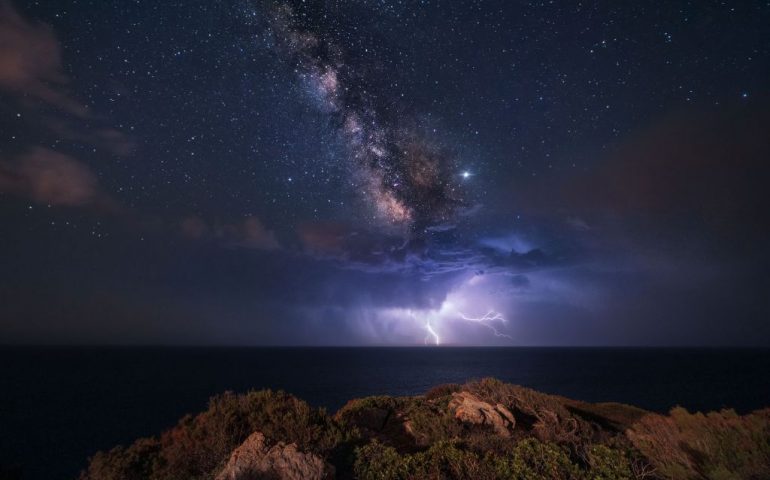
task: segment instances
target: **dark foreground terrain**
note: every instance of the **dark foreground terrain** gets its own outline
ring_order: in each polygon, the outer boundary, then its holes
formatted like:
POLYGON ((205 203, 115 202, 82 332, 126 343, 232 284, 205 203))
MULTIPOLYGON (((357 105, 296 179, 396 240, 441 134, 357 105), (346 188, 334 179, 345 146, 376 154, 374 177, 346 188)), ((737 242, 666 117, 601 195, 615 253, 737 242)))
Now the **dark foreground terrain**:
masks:
POLYGON ((140 439, 130 445, 95 454, 80 480, 183 479, 216 479, 220 480, 348 478, 377 479, 770 479, 770 408, 739 416, 732 409, 702 414, 675 407, 666 416, 619 403, 588 403, 542 393, 489 378, 460 385, 439 385, 422 396, 406 397, 378 396, 352 400, 332 416, 287 393, 265 390, 238 395, 229 392, 212 399, 206 412, 183 418, 175 427, 157 437, 140 439))

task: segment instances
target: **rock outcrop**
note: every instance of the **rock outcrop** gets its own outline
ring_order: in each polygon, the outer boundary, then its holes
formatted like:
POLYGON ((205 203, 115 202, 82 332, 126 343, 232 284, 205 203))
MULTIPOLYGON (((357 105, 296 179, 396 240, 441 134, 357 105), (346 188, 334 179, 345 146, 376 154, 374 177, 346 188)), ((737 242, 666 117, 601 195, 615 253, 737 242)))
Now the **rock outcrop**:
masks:
POLYGON ((298 450, 296 444, 287 445, 281 442, 269 447, 263 434, 256 431, 245 440, 231 455, 224 469, 217 475, 216 480, 257 480, 267 478, 285 480, 317 480, 333 478, 332 469, 319 457, 311 453, 303 453, 298 450))
POLYGON ((454 411, 455 418, 465 423, 491 426, 496 433, 504 437, 510 437, 510 431, 514 428, 516 423, 513 415, 506 407, 501 404, 492 405, 492 404, 485 402, 475 395, 466 391, 453 393, 449 406, 450 411, 454 411))

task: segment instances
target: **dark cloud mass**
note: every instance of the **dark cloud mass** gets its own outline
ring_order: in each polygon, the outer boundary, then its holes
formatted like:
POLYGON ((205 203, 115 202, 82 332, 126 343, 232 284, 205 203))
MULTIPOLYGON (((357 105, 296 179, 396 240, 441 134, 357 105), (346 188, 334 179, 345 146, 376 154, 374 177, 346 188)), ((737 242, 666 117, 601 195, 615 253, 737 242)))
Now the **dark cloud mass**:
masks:
POLYGON ((250 1, 164 3, 0 0, 0 337, 3 343, 321 344, 640 345, 770 345, 768 194, 770 146, 770 46, 768 5, 676 2, 668 5, 570 2, 540 5, 516 2, 250 1))

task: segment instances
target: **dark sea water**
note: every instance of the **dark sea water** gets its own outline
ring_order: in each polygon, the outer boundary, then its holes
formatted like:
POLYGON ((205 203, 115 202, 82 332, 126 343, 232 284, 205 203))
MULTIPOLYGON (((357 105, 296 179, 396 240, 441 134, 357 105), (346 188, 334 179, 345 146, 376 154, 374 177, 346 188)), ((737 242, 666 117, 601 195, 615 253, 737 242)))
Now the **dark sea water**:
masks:
POLYGON ((546 392, 589 401, 620 401, 663 412, 678 404, 697 411, 732 407, 742 412, 770 405, 770 350, 675 349, 460 348, 4 348, 0 350, 0 467, 20 470, 25 479, 75 478, 92 453, 170 428, 182 415, 205 410, 208 397, 226 390, 241 392, 251 389, 271 388, 288 390, 311 403, 334 411, 351 398, 377 394, 416 395, 437 384, 490 376, 546 392))

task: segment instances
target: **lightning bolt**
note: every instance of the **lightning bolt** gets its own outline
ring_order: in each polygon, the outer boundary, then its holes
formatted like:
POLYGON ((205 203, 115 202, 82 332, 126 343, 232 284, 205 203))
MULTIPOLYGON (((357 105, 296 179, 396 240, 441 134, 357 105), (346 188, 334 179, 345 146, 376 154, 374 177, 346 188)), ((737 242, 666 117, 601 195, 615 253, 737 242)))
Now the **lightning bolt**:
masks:
POLYGON ((435 345, 440 345, 440 339, 438 335, 432 327, 430 323, 430 321, 427 321, 425 327, 428 333, 428 335, 426 335, 424 343, 428 343, 429 338, 432 336, 435 340, 435 345))
POLYGON ((481 317, 470 317, 461 312, 458 312, 461 318, 466 321, 478 323, 490 329, 496 337, 503 337, 512 340, 512 337, 499 331, 491 322, 495 322, 498 321, 504 324, 507 323, 506 319, 500 313, 493 310, 491 310, 481 317))

